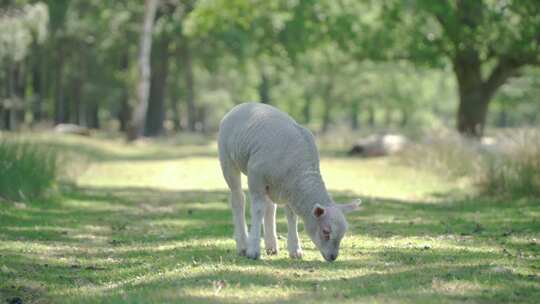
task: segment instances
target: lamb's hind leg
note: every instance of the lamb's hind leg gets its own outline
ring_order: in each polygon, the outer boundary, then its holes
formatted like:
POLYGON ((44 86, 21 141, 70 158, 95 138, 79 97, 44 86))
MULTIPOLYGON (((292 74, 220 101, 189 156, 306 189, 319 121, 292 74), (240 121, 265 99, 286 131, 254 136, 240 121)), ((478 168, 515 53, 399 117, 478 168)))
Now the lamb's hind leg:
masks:
POLYGON ((266 252, 269 255, 277 255, 279 250, 278 246, 277 237, 276 224, 275 220, 277 207, 268 197, 266 204, 264 219, 264 236, 266 252))
POLYGON ((245 197, 241 187, 241 178, 240 171, 223 163, 222 162, 223 175, 231 191, 230 198, 230 203, 232 211, 234 226, 234 235, 238 254, 242 256, 246 256, 247 246, 247 241, 248 235, 245 220, 245 197))

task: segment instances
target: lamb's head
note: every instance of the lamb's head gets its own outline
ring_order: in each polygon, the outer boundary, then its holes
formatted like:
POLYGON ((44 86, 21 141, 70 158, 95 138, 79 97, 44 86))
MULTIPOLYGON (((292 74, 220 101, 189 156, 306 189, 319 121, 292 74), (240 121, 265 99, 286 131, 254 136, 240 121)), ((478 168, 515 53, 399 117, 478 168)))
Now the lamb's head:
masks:
POLYGON ((344 205, 335 204, 328 206, 315 205, 312 210, 312 225, 306 225, 306 230, 314 243, 321 253, 324 259, 330 262, 335 260, 338 256, 340 243, 346 232, 348 227, 344 214, 358 209, 360 201, 358 200, 352 203, 344 205))

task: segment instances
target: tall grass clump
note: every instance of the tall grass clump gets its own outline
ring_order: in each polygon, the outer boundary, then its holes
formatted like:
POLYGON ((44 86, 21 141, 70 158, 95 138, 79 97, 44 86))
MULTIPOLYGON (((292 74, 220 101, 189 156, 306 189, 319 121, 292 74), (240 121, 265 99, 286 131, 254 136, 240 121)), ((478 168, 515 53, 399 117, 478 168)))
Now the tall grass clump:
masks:
POLYGON ((480 192, 493 195, 528 196, 540 195, 540 130, 509 130, 498 134, 494 137, 477 140, 465 138, 454 132, 443 132, 436 135, 431 135, 421 142, 410 146, 401 156, 402 160, 411 165, 428 169, 448 178, 464 178, 470 181, 480 192))
POLYGON ((434 134, 427 135, 423 139, 416 143, 409 144, 407 148, 400 154, 400 158, 405 164, 429 170, 441 176, 450 178, 474 177, 481 171, 483 157, 485 151, 479 148, 479 144, 473 140, 464 138, 455 132, 447 130, 442 130, 434 134))
POLYGON ((45 149, 33 144, 21 142, 13 140, 0 140, 0 198, 6 200, 19 201, 23 201, 40 197, 49 189, 53 187, 58 174, 58 160, 57 155, 53 150, 45 149))
POLYGON ((482 175, 479 176, 478 183, 481 188, 486 192, 490 194, 505 194, 517 196, 536 196, 540 195, 540 130, 522 130, 506 134, 500 137, 499 141, 501 142, 499 151, 485 157, 482 175))

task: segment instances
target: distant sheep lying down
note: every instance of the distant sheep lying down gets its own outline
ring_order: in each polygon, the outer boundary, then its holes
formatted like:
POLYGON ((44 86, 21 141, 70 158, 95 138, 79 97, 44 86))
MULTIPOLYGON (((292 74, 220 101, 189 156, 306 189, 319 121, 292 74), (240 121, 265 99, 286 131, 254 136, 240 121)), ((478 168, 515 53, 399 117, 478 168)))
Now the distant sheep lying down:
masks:
POLYGON ((234 233, 238 254, 257 260, 260 256, 261 226, 264 222, 264 238, 267 255, 278 254, 278 246, 275 221, 276 204, 284 205, 288 223, 288 235, 287 242, 288 250, 290 258, 301 258, 303 254, 299 241, 297 227, 297 215, 303 220, 306 231, 326 261, 333 261, 338 257, 340 243, 348 227, 344 214, 357 209, 359 201, 344 205, 335 204, 327 191, 321 176, 319 166, 319 156, 312 133, 307 129, 301 126, 285 113, 271 106, 257 103, 246 103, 238 105, 225 115, 220 125, 218 142, 220 162, 224 177, 231 191, 230 199, 234 223, 234 233), (251 214, 251 229, 249 236, 245 222, 245 199, 242 190, 240 173, 246 174, 252 203, 251 214))
POLYGON ((88 128, 73 124, 59 124, 55 126, 54 131, 57 133, 68 134, 72 134, 84 136, 88 136, 90 135, 90 131, 88 128))
POLYGON ((366 157, 384 156, 389 155, 395 154, 403 150, 408 142, 404 136, 396 134, 388 134, 384 135, 372 135, 368 137, 358 140, 353 146, 349 152, 349 155, 358 155, 366 157))

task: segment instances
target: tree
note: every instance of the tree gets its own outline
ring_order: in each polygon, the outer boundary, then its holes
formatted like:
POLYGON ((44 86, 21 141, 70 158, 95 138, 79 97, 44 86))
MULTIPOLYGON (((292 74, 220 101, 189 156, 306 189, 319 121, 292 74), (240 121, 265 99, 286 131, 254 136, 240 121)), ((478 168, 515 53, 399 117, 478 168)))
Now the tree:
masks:
POLYGON ((47 7, 42 3, 19 5, 7 1, 5 9, 0 10, 0 128, 11 129, 15 129, 17 124, 24 116, 26 93, 26 87, 30 73, 31 62, 28 58, 33 48, 36 48, 43 43, 48 33, 47 28, 49 20, 49 15, 47 11, 47 7))
MULTIPOLYGON (((540 64, 540 2, 533 0, 494 1, 486 0, 446 0, 438 1, 422 0, 410 1, 388 0, 383 2, 378 23, 360 26, 371 30, 371 34, 359 33, 349 29, 349 33, 355 34, 355 43, 364 45, 356 49, 342 39, 342 43, 347 49, 355 51, 359 57, 363 58, 367 55, 373 57, 411 60, 416 63, 425 63, 435 66, 442 66, 447 61, 452 65, 458 87, 459 101, 456 118, 456 126, 459 132, 468 136, 479 137, 483 135, 488 107, 497 90, 513 76, 517 75, 523 66, 540 64), (366 53, 365 45, 371 45, 366 53)), ((353 28, 351 21, 349 28, 353 28)))
POLYGON ((145 10, 143 26, 140 39, 140 46, 138 66, 138 81, 136 94, 138 103, 135 109, 128 136, 128 140, 133 140, 143 135, 148 105, 148 100, 150 85, 150 78, 151 74, 150 59, 152 43, 152 32, 156 13, 159 0, 146 0, 145 5, 145 10))

